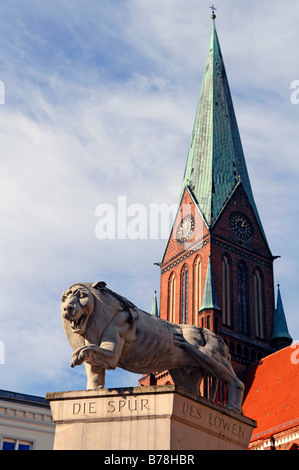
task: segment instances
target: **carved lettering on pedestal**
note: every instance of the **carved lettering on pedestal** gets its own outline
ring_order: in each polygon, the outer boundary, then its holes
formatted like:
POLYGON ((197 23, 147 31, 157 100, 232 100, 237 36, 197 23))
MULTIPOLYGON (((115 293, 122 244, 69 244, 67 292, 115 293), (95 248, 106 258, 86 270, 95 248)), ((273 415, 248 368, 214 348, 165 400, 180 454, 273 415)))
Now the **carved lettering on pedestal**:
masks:
POLYGON ((94 402, 80 402, 78 403, 74 403, 73 406, 73 415, 77 415, 81 414, 85 415, 92 414, 96 413, 96 403, 94 402))
POLYGON ((224 415, 220 413, 213 413, 205 414, 205 410, 201 410, 201 408, 195 404, 184 401, 182 408, 183 415, 190 418, 197 420, 202 420, 207 421, 210 428, 215 430, 217 433, 221 434, 225 433, 235 437, 239 439, 245 439, 245 428, 241 426, 235 422, 229 419, 224 415))
POLYGON ((214 414, 210 413, 209 418, 209 424, 216 429, 225 431, 236 437, 240 438, 244 438, 245 436, 245 432, 244 428, 237 424, 233 422, 226 419, 223 415, 219 414, 214 414))
MULTIPOLYGON (((134 398, 132 397, 128 399, 124 398, 116 399, 108 401, 106 411, 109 413, 121 413, 124 411, 132 413, 137 412, 144 412, 149 411, 149 400, 145 398, 134 398)), ((97 412, 96 402, 76 402, 72 404, 72 416, 85 416, 90 415, 98 413, 97 412)))
POLYGON ((110 400, 108 403, 108 407, 107 409, 108 413, 115 413, 113 412, 121 413, 122 410, 124 410, 132 412, 141 412, 145 410, 149 410, 149 403, 148 399, 147 399, 129 398, 131 399, 110 400))
POLYGON ((197 419, 201 419, 201 412, 200 408, 194 405, 184 402, 183 405, 183 414, 185 414, 193 418, 197 419))

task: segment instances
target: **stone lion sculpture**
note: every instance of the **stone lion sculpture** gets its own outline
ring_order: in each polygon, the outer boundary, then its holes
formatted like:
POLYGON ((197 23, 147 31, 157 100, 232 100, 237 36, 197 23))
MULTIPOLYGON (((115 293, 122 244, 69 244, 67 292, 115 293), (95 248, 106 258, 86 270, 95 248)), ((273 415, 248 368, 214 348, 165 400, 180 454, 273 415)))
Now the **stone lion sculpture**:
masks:
POLYGON ((87 378, 87 389, 99 389, 105 387, 105 371, 119 367, 131 372, 143 374, 168 370, 172 377, 174 383, 200 396, 200 385, 203 377, 213 377, 210 398, 214 401, 219 379, 228 387, 228 408, 241 413, 244 385, 237 377, 232 367, 227 346, 219 336, 207 329, 195 326, 173 324, 144 312, 125 298, 107 288, 105 281, 96 283, 78 283, 71 286, 62 296, 62 322, 68 340, 73 350, 71 365, 73 367, 85 363, 87 378))

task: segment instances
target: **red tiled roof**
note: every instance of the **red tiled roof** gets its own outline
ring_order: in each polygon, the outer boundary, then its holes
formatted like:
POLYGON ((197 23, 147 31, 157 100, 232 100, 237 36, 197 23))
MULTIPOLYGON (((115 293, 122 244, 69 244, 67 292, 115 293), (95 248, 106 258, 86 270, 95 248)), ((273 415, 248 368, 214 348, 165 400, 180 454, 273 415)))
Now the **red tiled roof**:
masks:
POLYGON ((273 434, 294 426, 299 425, 299 344, 296 344, 275 353, 265 358, 258 363, 250 367, 246 375, 245 384, 246 388, 243 409, 244 415, 249 417, 257 421, 257 428, 254 430, 251 441, 269 437, 273 434))

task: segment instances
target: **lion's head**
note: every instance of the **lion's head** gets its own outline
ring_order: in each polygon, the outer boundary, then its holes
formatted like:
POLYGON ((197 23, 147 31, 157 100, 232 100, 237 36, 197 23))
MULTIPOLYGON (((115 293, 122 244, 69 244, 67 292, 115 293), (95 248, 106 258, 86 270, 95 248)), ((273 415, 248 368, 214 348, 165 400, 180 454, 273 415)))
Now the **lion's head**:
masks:
POLYGON ((72 285, 70 288, 63 292, 61 312, 63 325, 69 341, 77 343, 80 336, 92 342, 97 342, 106 328, 118 312, 125 310, 129 312, 132 320, 135 315, 135 305, 125 298, 107 288, 105 282, 101 281, 94 283, 78 282, 72 285))
POLYGON ((94 310, 95 306, 95 298, 92 292, 95 289, 102 289, 107 285, 103 282, 99 282, 94 284, 80 283, 75 284, 66 291, 63 292, 62 299, 62 306, 61 311, 63 319, 67 320, 71 326, 72 332, 82 336, 86 329, 88 321, 94 310))

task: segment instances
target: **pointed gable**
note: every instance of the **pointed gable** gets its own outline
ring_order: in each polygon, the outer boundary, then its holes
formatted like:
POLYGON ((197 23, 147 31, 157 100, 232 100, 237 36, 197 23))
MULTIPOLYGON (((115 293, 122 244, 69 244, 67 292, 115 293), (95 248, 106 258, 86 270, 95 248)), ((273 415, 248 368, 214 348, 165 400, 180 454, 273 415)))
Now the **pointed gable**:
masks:
POLYGON ((240 181, 237 185, 224 205, 223 209, 220 212, 212 230, 214 236, 222 238, 225 233, 228 241, 238 246, 242 246, 244 249, 248 249, 268 259, 272 263, 273 256, 264 233, 261 229, 259 222, 251 206, 244 187, 240 181), (242 213, 250 221, 252 232, 250 237, 241 239, 232 226, 232 217, 237 213, 242 213))
POLYGON ((165 265, 181 254, 193 248, 195 244, 200 244, 204 238, 208 235, 208 230, 200 208, 196 203, 188 188, 185 189, 182 195, 179 207, 168 241, 162 260, 162 264, 165 265), (189 213, 194 220, 194 224, 191 237, 189 241, 185 243, 180 242, 178 231, 183 219, 188 216, 189 213))

